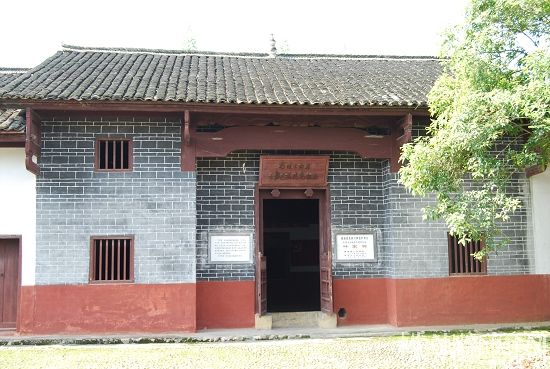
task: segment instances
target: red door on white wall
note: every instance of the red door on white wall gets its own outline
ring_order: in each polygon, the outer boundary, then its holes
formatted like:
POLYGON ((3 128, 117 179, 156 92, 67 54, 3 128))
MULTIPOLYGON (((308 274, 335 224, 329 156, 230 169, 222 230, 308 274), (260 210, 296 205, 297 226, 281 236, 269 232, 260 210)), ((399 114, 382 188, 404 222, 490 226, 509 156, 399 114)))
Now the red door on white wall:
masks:
POLYGON ((0 238, 0 328, 15 328, 17 319, 17 301, 19 285, 19 239, 15 238, 0 238))

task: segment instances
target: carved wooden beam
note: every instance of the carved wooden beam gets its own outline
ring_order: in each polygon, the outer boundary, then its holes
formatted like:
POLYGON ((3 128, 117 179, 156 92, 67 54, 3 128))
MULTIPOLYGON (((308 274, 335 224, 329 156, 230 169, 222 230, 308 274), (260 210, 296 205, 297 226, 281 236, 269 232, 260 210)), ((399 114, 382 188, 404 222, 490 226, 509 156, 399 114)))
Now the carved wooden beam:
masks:
POLYGON ((402 119, 400 125, 399 123, 399 128, 402 133, 398 138, 397 136, 397 140, 399 147, 403 146, 406 143, 410 142, 412 138, 412 115, 409 113, 402 119))
POLYGON ((39 158, 41 153, 41 120, 34 110, 27 108, 26 111, 26 120, 25 143, 25 163, 26 169, 36 175, 39 175, 40 169, 34 158, 39 158))
POLYGON ((231 151, 242 150, 315 150, 346 152, 354 152, 365 158, 389 159, 392 155, 392 137, 371 135, 363 130, 351 128, 292 127, 230 127, 217 132, 195 132, 192 140, 195 144, 197 157, 226 157, 231 151))
POLYGON ((196 171, 196 155, 195 144, 191 137, 191 120, 189 111, 184 111, 184 117, 182 131, 182 147, 181 152, 182 156, 181 161, 181 171, 196 171))
POLYGON ((393 146, 393 153, 390 162, 390 172, 398 172, 401 166, 399 160, 401 153, 401 149, 403 145, 411 141, 412 137, 412 114, 408 113, 399 121, 397 127, 394 128, 392 135, 394 139, 393 146))
POLYGON ((190 121, 190 115, 189 111, 185 111, 184 116, 184 144, 187 146, 191 145, 190 144, 190 133, 189 129, 190 121))

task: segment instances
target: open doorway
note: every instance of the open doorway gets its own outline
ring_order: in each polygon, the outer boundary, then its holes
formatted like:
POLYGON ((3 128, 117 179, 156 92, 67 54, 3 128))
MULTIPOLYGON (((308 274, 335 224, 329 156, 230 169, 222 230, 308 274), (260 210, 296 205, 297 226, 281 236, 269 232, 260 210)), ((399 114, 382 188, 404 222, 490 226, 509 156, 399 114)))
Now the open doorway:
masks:
POLYGON ((319 311, 321 307, 320 290, 320 232, 319 199, 263 199, 263 247, 267 263, 267 312, 319 311))

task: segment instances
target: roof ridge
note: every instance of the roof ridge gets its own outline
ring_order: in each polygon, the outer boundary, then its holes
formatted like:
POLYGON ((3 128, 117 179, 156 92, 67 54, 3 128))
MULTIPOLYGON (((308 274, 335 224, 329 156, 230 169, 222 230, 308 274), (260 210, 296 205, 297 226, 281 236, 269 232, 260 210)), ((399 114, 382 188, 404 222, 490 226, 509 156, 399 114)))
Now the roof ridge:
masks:
POLYGON ((210 51, 188 50, 160 49, 139 48, 117 47, 96 47, 62 44, 62 51, 89 52, 104 52, 130 54, 137 53, 165 55, 181 55, 204 56, 220 56, 250 58, 259 58, 272 59, 283 58, 306 59, 359 59, 382 60, 386 59, 411 60, 440 60, 441 58, 434 56, 393 55, 381 55, 335 54, 320 54, 316 53, 310 54, 286 53, 281 53, 274 57, 266 53, 242 52, 226 52, 210 51))

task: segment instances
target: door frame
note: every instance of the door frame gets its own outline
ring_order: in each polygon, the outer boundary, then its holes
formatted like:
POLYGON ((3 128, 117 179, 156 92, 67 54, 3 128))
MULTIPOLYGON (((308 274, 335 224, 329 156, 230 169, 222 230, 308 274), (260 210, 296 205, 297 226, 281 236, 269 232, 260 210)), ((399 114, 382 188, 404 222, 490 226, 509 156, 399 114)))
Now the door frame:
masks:
POLYGON ((19 331, 20 327, 21 305, 21 291, 22 269, 22 235, 6 235, 0 234, 0 240, 9 239, 13 239, 17 240, 18 254, 18 264, 17 283, 16 306, 16 327, 4 327, 0 322, 0 329, 5 330, 14 330, 19 331))
POLYGON ((324 253, 328 259, 328 264, 330 279, 329 293, 331 313, 333 309, 332 270, 332 248, 331 227, 330 204, 330 192, 328 186, 307 188, 287 187, 262 187, 257 184, 255 188, 255 230, 256 234, 255 241, 255 270, 256 274, 255 289, 256 294, 255 299, 255 313, 262 315, 266 312, 261 306, 266 293, 265 288, 265 281, 262 283, 262 262, 266 262, 263 247, 263 199, 282 200, 303 199, 319 200, 319 236, 320 276, 321 310, 323 310, 322 273, 321 257, 324 253), (264 291, 262 291, 262 284, 264 285, 264 291))

